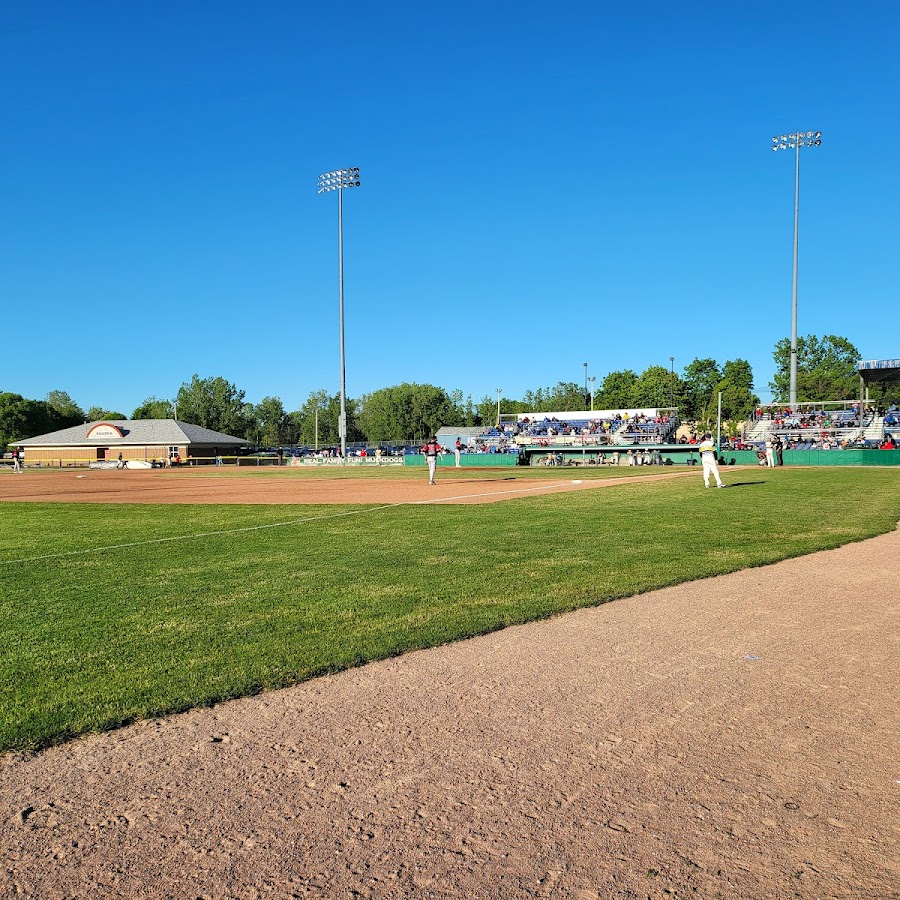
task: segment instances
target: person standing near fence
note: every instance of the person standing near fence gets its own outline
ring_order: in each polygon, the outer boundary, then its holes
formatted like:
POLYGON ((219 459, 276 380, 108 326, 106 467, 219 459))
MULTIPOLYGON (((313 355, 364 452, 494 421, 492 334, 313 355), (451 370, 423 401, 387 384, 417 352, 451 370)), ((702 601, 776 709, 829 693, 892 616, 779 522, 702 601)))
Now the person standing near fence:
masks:
POLYGON ((441 449, 435 437, 431 437, 421 449, 426 458, 429 476, 429 485, 435 485, 435 475, 437 456, 441 449))
POLYGON ((725 487, 720 477, 716 456, 716 448, 711 433, 706 433, 703 440, 699 446, 704 482, 706 488, 710 487, 709 481, 710 475, 714 476, 717 488, 721 488, 725 487))
POLYGON ((14 448, 12 452, 13 470, 14 473, 20 473, 22 470, 20 462, 20 457, 18 448, 14 448))

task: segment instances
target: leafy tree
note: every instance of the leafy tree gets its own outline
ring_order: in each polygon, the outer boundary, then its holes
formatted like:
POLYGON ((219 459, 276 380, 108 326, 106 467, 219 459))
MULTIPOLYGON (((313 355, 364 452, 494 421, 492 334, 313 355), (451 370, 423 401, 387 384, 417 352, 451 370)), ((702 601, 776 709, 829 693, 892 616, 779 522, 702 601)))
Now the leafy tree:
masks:
POLYGON ((86 417, 89 422, 123 420, 128 418, 121 412, 105 410, 100 407, 94 406, 86 412, 86 417))
MULTIPOLYGON (((583 387, 573 382, 559 382, 555 387, 539 388, 534 391, 526 391, 522 401, 509 401, 515 406, 508 412, 543 412, 580 411, 588 408, 589 398, 586 400, 583 387)), ((490 421, 496 420, 496 399, 493 400, 494 411, 490 421)), ((507 410, 502 401, 501 406, 501 412, 506 414, 507 410)), ((479 407, 480 411, 488 398, 484 398, 479 407)))
MULTIPOLYGON (((330 395, 323 388, 310 393, 302 408, 286 415, 283 424, 281 442, 286 443, 297 443, 312 447, 336 447, 340 445, 339 425, 340 411, 340 394, 330 395), (318 420, 318 443, 316 426, 318 420)), ((357 424, 357 401, 348 397, 346 401, 347 423, 347 441, 352 442, 364 440, 364 436, 357 424)))
MULTIPOLYGON (((859 393, 859 379, 857 364, 860 357, 858 350, 848 339, 833 335, 825 335, 821 340, 814 335, 797 338, 797 401, 804 402, 851 399, 859 393)), ((773 381, 769 385, 777 402, 786 402, 790 395, 790 340, 786 337, 776 344, 773 354, 776 370, 773 381)))
POLYGON ((679 414, 681 419, 690 421, 703 419, 707 413, 707 409, 711 401, 716 396, 717 386, 722 379, 723 374, 717 362, 710 358, 695 358, 684 370, 683 379, 684 389, 683 402, 679 404, 679 414))
POLYGON ((675 380, 669 369, 662 365, 649 366, 638 378, 635 387, 634 406, 639 407, 665 407, 669 406, 670 391, 674 399, 675 380))
POLYGON ((541 387, 534 391, 529 390, 524 393, 523 401, 527 408, 525 411, 552 411, 548 404, 549 387, 546 394, 541 387))
POLYGON ((461 412, 443 389, 429 384, 405 383, 377 390, 361 398, 357 424, 369 441, 417 441, 435 433, 442 425, 460 425, 463 420, 461 412))
MULTIPOLYGON (((490 427, 496 424, 498 407, 497 398, 485 395, 474 408, 476 421, 472 424, 490 427)), ((520 413, 534 411, 533 407, 524 402, 500 396, 500 414, 504 416, 520 413)))
POLYGON ((46 401, 51 413, 53 424, 56 429, 61 429, 81 424, 85 421, 85 413, 65 391, 55 390, 48 393, 46 401))
POLYGON ((707 410, 707 419, 710 423, 718 414, 718 393, 722 392, 722 419, 732 424, 747 420, 759 404, 759 399, 753 392, 753 380, 752 369, 748 361, 741 359, 726 361, 722 371, 722 378, 718 384, 707 410))
POLYGON ((638 377, 633 370, 627 369, 619 371, 610 372, 603 380, 599 392, 595 397, 595 409, 618 409, 633 408, 639 406, 638 399, 638 377))
POLYGON ((245 392, 221 377, 213 377, 201 379, 195 373, 191 382, 182 384, 176 399, 178 416, 181 420, 217 431, 240 437, 252 437, 252 422, 248 421, 246 406, 244 402, 245 392))
POLYGON ((141 419, 170 419, 174 417, 174 408, 171 401, 157 398, 154 395, 146 399, 141 405, 132 412, 132 419, 136 420, 141 419))
POLYGON ((46 402, 26 399, 17 393, 0 393, 0 447, 5 449, 12 441, 25 439, 57 430, 55 414, 46 402))
POLYGON ((282 401, 277 397, 266 397, 253 408, 253 419, 259 431, 258 444, 270 447, 280 445, 283 440, 283 431, 286 415, 282 401))

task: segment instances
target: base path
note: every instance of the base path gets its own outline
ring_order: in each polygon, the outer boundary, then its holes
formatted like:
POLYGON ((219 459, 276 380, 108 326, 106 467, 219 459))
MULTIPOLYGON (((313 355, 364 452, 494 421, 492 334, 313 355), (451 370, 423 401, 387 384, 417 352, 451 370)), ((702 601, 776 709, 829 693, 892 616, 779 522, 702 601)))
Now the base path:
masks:
POLYGON ((839 549, 666 589, 326 677, 299 686, 82 739, 41 753, 0 756, 0 896, 40 898, 476 898, 897 898, 900 894, 900 709, 897 694, 900 651, 899 532, 839 549))

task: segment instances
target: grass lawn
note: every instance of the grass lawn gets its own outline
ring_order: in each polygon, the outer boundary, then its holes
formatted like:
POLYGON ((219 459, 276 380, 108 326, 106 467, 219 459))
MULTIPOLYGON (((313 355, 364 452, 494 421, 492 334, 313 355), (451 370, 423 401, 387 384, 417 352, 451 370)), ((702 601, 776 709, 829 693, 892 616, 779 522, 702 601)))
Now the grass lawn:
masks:
MULTIPOLYGON (((283 685, 371 660, 687 580, 759 565, 868 537, 894 529, 900 516, 900 471, 890 469, 820 468, 725 471, 730 490, 703 490, 701 476, 473 506, 173 506, 2 503, 0 515, 0 749, 41 747, 87 732, 283 685), (185 537, 177 542, 141 543, 172 535, 185 537)), ((381 471, 327 470, 331 477, 382 477, 381 471)))

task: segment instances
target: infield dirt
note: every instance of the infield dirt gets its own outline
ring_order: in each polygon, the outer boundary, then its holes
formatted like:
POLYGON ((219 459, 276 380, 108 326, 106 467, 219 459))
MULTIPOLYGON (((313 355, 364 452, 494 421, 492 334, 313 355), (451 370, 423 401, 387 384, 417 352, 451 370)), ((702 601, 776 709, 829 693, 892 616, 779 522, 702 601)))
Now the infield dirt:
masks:
POLYGON ((295 687, 81 739, 43 752, 0 756, 0 896, 39 898, 288 898, 292 897, 549 898, 900 898, 900 714, 897 699, 900 618, 897 582, 900 531, 839 549, 666 589, 326 677, 295 687))
POLYGON ((168 504, 376 504, 438 502, 447 503, 489 503, 525 496, 606 487, 630 482, 659 480, 700 475, 688 470, 647 475, 621 476, 611 479, 579 479, 575 469, 551 481, 519 475, 498 474, 493 478, 468 478, 463 474, 442 474, 435 485, 428 485, 425 474, 421 479, 383 477, 370 479, 283 477, 274 477, 263 474, 195 474, 186 469, 177 471, 85 470, 78 472, 36 471, 0 478, 0 501, 168 504))

